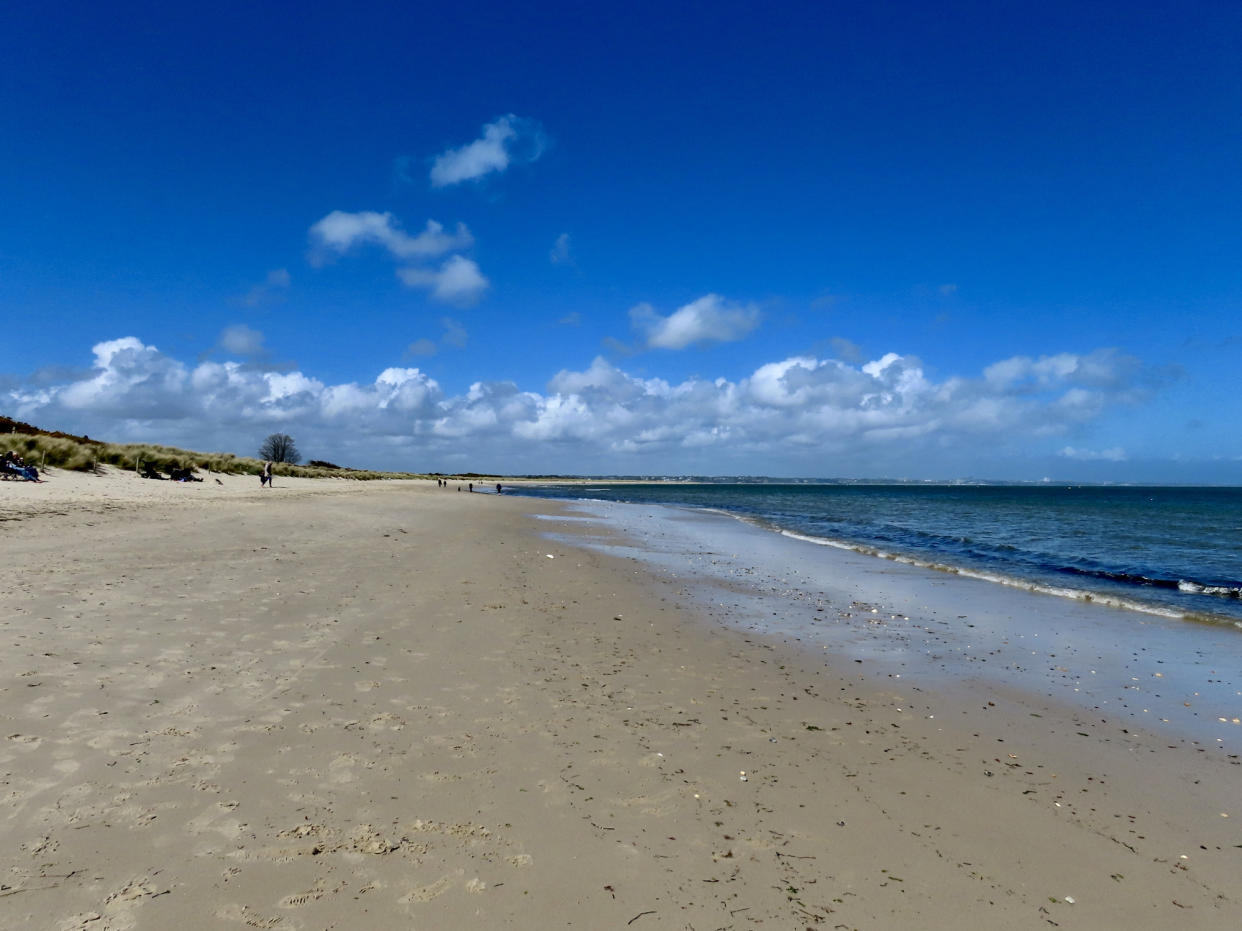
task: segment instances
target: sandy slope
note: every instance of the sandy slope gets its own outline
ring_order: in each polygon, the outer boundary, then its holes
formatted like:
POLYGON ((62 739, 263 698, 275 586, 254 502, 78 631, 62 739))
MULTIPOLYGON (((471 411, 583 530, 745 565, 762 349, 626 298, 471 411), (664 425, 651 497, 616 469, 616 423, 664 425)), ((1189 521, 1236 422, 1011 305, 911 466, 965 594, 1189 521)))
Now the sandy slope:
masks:
POLYGON ((54 473, 46 486, 1 485, 0 826, 4 840, 0 928, 26 928, 602 928, 1237 928, 1238 891, 1242 766, 1012 693, 950 698, 797 655, 783 644, 720 628, 681 602, 678 583, 622 560, 544 540, 528 514, 556 504, 438 490, 432 483, 283 482, 263 493, 252 478, 189 486, 54 473))

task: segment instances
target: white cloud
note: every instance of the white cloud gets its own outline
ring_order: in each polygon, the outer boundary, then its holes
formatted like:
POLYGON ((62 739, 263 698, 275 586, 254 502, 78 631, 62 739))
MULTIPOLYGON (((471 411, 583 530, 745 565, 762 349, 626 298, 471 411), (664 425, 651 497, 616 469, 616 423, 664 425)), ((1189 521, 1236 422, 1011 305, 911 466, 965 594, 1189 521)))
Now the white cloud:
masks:
MULTIPOLYGON (((296 437, 307 454, 356 465, 424 469, 455 466, 514 471, 676 472, 698 463, 696 471, 892 475, 893 463, 909 463, 916 474, 934 462, 954 462, 967 475, 979 458, 1007 450, 1024 459, 1036 449, 1071 460, 1126 461, 1121 447, 1092 450, 1078 440, 1101 415, 1133 401, 1145 369, 1137 360, 1112 352, 999 362, 976 377, 930 378, 920 360, 893 352, 859 365, 807 355, 769 361, 738 379, 690 377, 680 381, 636 377, 601 357, 582 369, 554 373, 543 392, 524 390, 509 382, 477 382, 462 394, 450 395, 418 368, 386 368, 372 382, 332 384, 303 371, 264 372, 233 361, 187 365, 132 336, 96 344, 90 372, 33 388, 0 390, 0 408, 21 420, 117 440, 138 439, 199 448, 247 452, 276 426, 296 437)), ((446 344, 459 325, 444 319, 446 344)))
POLYGON ((1005 388, 1019 388, 1026 391, 1045 390, 1052 386, 1069 383, 1098 387, 1107 387, 1132 382, 1138 366, 1137 360, 1123 356, 1114 349, 1100 349, 1086 355, 1066 353, 1044 356, 1035 359, 1025 356, 1018 356, 998 362, 984 369, 984 377, 991 384, 1005 388))
POLYGON ((536 160, 542 154, 545 144, 543 132, 535 121, 508 114, 484 126, 481 138, 461 147, 447 150, 435 159, 430 172, 431 184, 437 188, 480 178, 493 172, 504 172, 513 161, 529 162, 536 160))
POLYGON ((570 237, 568 233, 561 233, 556 239, 552 248, 549 253, 549 258, 552 264, 572 264, 573 262, 571 251, 570 237))
POLYGON ((436 299, 465 306, 476 301, 489 286, 489 281, 483 276, 476 262, 459 255, 452 255, 437 269, 413 268, 398 269, 397 275, 407 286, 428 288, 436 299))
POLYGON ((93 347, 95 363, 91 376, 70 383, 50 393, 66 410, 98 413, 107 416, 181 416, 185 411, 184 394, 190 371, 183 364, 160 353, 156 347, 143 345, 137 338, 125 337, 119 339, 102 342, 93 347))
POLYGON ((644 334, 648 348, 682 349, 695 344, 737 341, 748 335, 759 324, 759 313, 756 307, 733 304, 716 294, 708 294, 680 308, 668 317, 662 317, 649 304, 643 303, 630 310, 632 324, 644 334))
POLYGON ((1093 450, 1081 449, 1070 446, 1066 446, 1057 453, 1062 457, 1082 461, 1092 461, 1125 462, 1128 457, 1123 447, 1116 447, 1100 450, 1093 450))
POLYGON ((244 324, 234 324, 225 328, 221 335, 219 343, 226 352, 243 357, 262 355, 265 351, 263 345, 263 333, 244 324))
MULTIPOLYGON (((446 232, 443 225, 429 219, 424 230, 415 236, 406 233, 389 213, 333 211, 309 228, 312 264, 322 264, 327 256, 346 253, 358 245, 377 244, 397 259, 407 261, 427 260, 471 246, 473 238, 465 225, 459 223, 455 232, 446 232)), ((397 277, 408 286, 428 289, 434 299, 465 306, 475 302, 490 285, 477 263, 459 254, 452 254, 442 261, 438 268, 421 265, 411 265, 397 269, 397 277)))
POLYGON ((358 246, 371 244, 381 246, 397 259, 431 258, 453 251, 467 248, 473 244, 473 238, 464 224, 459 223, 455 231, 447 233, 442 224, 429 219, 423 231, 415 236, 405 232, 391 214, 368 211, 353 213, 334 210, 309 228, 312 264, 321 264, 334 254, 343 254, 358 246))
POLYGON ((597 357, 589 368, 583 372, 563 371, 556 374, 549 383, 549 387, 554 394, 560 396, 578 395, 604 401, 610 404, 630 402, 647 396, 667 396, 670 390, 667 382, 659 379, 641 380, 626 374, 601 357, 597 357))
POLYGON ((322 383, 297 371, 289 373, 264 373, 259 377, 267 384, 267 394, 262 400, 266 403, 280 402, 302 397, 309 398, 319 393, 324 387, 322 383))

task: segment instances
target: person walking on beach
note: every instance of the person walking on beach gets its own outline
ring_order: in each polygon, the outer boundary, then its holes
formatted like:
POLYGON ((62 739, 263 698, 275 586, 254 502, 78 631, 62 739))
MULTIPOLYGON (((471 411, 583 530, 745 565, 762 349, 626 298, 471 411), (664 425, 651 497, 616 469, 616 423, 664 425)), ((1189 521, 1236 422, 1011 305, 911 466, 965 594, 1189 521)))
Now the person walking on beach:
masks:
POLYGON ((265 461, 263 467, 260 477, 261 487, 272 487, 272 465, 271 461, 265 461))

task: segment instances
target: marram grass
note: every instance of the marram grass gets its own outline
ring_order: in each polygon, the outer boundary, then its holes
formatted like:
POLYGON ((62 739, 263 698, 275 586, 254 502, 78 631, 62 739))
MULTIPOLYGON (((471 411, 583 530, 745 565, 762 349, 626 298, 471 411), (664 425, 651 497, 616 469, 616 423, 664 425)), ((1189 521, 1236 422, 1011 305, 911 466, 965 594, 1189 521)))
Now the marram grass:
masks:
MULTIPOLYGON (((80 471, 90 471, 100 466, 110 466, 122 470, 139 471, 149 468, 165 474, 176 467, 215 473, 259 475, 264 463, 255 458, 237 456, 230 453, 203 453, 150 444, 120 444, 97 442, 83 442, 68 438, 16 433, 0 434, 0 455, 12 449, 30 465, 80 471)), ((277 475, 316 478, 366 480, 426 477, 412 473, 311 467, 282 464, 274 465, 277 475)))

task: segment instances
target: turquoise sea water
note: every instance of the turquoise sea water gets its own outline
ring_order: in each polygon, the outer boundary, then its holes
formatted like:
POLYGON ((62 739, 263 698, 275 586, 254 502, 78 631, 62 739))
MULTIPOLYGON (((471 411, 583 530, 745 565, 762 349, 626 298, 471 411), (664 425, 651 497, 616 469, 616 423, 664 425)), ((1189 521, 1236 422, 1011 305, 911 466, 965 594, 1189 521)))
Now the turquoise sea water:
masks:
POLYGON ((602 483, 516 487, 513 492, 542 497, 591 499, 689 507, 726 512, 769 529, 817 543, 825 543, 1083 599, 1097 600, 1158 614, 1242 628, 1242 488, 925 485, 865 485, 750 483, 602 483))

